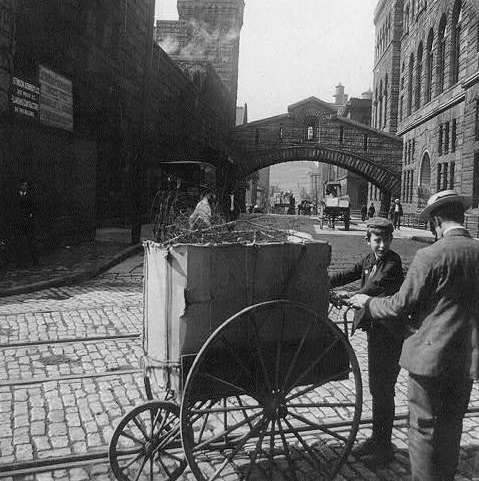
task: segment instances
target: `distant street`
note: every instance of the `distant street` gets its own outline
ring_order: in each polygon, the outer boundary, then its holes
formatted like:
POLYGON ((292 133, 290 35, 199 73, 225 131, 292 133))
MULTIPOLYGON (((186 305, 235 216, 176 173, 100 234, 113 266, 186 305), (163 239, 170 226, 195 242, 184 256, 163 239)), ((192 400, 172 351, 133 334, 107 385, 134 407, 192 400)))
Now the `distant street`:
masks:
MULTIPOLYGON (((107 458, 108 444, 116 424, 130 409, 146 400, 139 360, 142 353, 141 339, 142 327, 142 258, 139 254, 97 278, 74 287, 56 288, 29 294, 0 299, 0 365, 7 367, 0 375, 0 479, 37 481, 54 481, 113 480, 107 458), (52 470, 50 463, 55 463, 58 469, 52 470), (14 464, 16 471, 8 472, 14 464)), ((337 480, 408 480, 406 376, 402 371, 397 388, 397 421, 393 436, 397 448, 396 459, 389 467, 374 474, 352 456, 343 468, 337 480)), ((368 247, 364 239, 364 226, 355 225, 350 232, 314 229, 314 238, 330 242, 332 249, 332 269, 342 268, 353 263, 368 247)), ((469 414, 465 421, 460 471, 463 476, 455 479, 468 480, 477 479, 476 458, 479 448, 476 441, 479 437, 479 392, 475 389, 470 406, 478 411, 469 414)), ((358 439, 366 438, 370 430, 371 403, 367 381, 365 334, 359 331, 351 340, 361 366, 364 386, 363 424, 359 429, 358 439)), ((427 244, 397 237, 392 246, 402 257, 406 267, 417 250, 427 244)), ((193 475, 188 470, 178 479, 193 480, 193 475)))

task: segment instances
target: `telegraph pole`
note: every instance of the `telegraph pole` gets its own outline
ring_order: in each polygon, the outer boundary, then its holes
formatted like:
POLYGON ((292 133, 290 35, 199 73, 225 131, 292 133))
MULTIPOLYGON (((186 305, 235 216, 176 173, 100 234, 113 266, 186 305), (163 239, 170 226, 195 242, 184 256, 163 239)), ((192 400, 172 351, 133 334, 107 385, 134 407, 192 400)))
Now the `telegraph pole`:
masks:
POLYGON ((155 13, 155 0, 148 0, 147 25, 145 43, 145 55, 144 74, 142 86, 142 95, 138 134, 135 147, 136 153, 135 165, 133 172, 134 177, 133 180, 132 196, 133 212, 131 235, 131 244, 138 244, 141 239, 141 232, 143 208, 143 192, 146 163, 147 138, 146 133, 146 120, 147 110, 149 103, 151 87, 153 45, 154 11, 155 13))

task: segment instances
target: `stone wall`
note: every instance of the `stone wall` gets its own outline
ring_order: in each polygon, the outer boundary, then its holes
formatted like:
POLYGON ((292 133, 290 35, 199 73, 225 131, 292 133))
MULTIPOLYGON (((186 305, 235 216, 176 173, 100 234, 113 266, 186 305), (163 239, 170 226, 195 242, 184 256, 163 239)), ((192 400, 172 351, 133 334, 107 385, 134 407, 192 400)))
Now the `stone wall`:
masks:
POLYGON ((476 101, 479 83, 477 54, 479 50, 478 17, 478 4, 472 0, 455 1, 439 0, 434 2, 381 0, 376 10, 375 21, 378 42, 376 48, 375 87, 380 81, 379 72, 398 60, 395 39, 400 41, 399 75, 392 75, 391 92, 397 90, 398 96, 389 107, 392 116, 394 108, 397 115, 397 133, 403 138, 403 157, 401 197, 405 211, 413 213, 419 211, 425 204, 429 196, 439 190, 451 187, 458 191, 475 197, 475 207, 479 202, 479 160, 474 160, 479 147, 476 124, 478 106, 476 101), (392 13, 395 32, 383 53, 378 55, 384 21, 387 25, 388 12, 392 13))
MULTIPOLYGON (((38 231, 52 244, 63 237, 90 238, 96 224, 115 218, 126 224, 132 223, 134 200, 140 196, 140 210, 146 214, 149 210, 151 200, 166 175, 176 174, 171 162, 192 160, 208 162, 221 171, 225 170, 228 133, 234 119, 231 96, 211 66, 203 65, 198 69, 181 68, 153 42, 153 3, 137 0, 119 4, 116 0, 97 2, 92 0, 39 2, 35 0, 17 0, 14 19, 16 52, 8 74, 38 83, 38 65, 44 65, 73 83, 73 131, 56 128, 16 117, 4 109, 0 127, 0 135, 10 141, 2 145, 0 161, 0 201, 5 202, 13 185, 22 177, 28 177, 34 185, 40 210, 38 231)), ((176 169, 186 181, 190 180, 198 189, 205 178, 204 168, 190 166, 176 169)), ((8 41, 8 36, 0 28, 0 39, 3 44, 8 41)), ((7 215, 0 214, 2 226, 8 224, 7 215)), ((9 2, 2 1, 0 9, 9 2)))

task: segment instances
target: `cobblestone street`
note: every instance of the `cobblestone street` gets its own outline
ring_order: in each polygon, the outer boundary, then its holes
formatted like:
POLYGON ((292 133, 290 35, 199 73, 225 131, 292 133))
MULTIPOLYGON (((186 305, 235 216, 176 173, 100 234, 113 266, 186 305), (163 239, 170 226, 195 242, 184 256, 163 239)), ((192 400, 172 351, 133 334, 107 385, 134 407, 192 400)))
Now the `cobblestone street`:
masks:
MULTIPOLYGON (((0 299, 0 478, 10 480, 47 481, 113 480, 107 458, 108 445, 114 429, 126 413, 147 399, 140 367, 142 323, 142 257, 137 255, 98 277, 77 286, 57 288, 0 299), (87 454, 96 454, 96 460, 80 458, 87 454), (58 468, 54 470, 44 462, 55 462, 58 468), (36 467, 31 461, 40 461, 36 467), (74 464, 62 465, 73 460, 74 464)), ((397 387, 397 419, 394 430, 395 460, 388 468, 373 473, 351 455, 336 480, 407 480, 409 473, 407 442, 407 376, 402 370, 397 387)), ((475 385, 471 399, 470 412, 465 418, 460 469, 457 481, 479 479, 479 391, 475 385)), ((315 232, 315 237, 330 242, 333 248, 332 270, 351 264, 368 248, 363 238, 363 232, 358 228, 349 232, 315 232)), ((359 361, 363 378, 364 401, 362 419, 357 438, 361 440, 370 434, 371 401, 367 379, 366 337, 361 330, 350 339, 359 361)), ((402 256, 404 264, 408 265, 416 250, 427 245, 404 237, 395 239, 392 247, 402 256)), ((187 470, 179 479, 194 480, 192 473, 187 470)), ((341 322, 332 311, 332 319, 341 322)))

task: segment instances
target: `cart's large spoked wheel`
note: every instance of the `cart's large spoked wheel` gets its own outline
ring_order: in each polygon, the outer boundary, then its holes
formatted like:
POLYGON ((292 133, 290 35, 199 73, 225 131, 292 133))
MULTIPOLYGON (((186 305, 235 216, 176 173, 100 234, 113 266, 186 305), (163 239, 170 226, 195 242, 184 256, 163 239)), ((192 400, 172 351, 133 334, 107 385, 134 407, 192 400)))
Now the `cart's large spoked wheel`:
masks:
POLYGON ((160 479, 169 480, 176 480, 184 470, 187 465, 181 445, 179 421, 179 407, 172 403, 161 401, 150 401, 135 408, 122 419, 113 434, 109 448, 109 457, 112 470, 117 479, 121 481, 132 481, 160 479))
POLYGON ((356 435, 361 414, 362 390, 359 366, 355 355, 345 336, 329 319, 318 315, 299 304, 286 301, 271 301, 252 306, 231 317, 211 335, 198 354, 191 368, 185 385, 181 410, 181 426, 184 451, 192 471, 199 481, 212 481, 218 479, 272 480, 327 479, 334 477, 349 453, 356 435))

